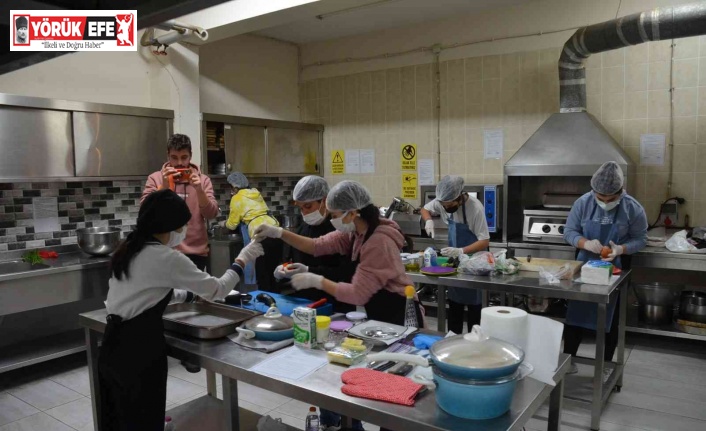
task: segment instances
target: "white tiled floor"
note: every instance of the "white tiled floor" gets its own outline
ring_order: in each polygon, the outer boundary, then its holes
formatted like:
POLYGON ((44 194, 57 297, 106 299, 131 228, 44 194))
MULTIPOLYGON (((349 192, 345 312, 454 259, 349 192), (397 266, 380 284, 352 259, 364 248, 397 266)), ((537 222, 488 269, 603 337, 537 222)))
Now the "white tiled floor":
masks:
MULTIPOLYGON (((602 417, 601 430, 606 431, 690 431, 706 429, 706 343, 668 339, 630 336, 623 391, 613 394, 602 417)), ((93 431, 91 405, 87 370, 83 354, 0 375, 0 431, 93 431)), ((244 383, 238 383, 239 401, 242 407, 262 415, 269 414, 298 429, 302 429, 309 405, 244 383)), ((176 360, 170 358, 167 396, 169 409, 207 394, 205 371, 195 374, 187 373, 176 360)), ((570 431, 588 430, 590 423, 590 408, 588 404, 565 399, 562 429, 570 431)), ((590 367, 580 366, 580 373, 567 379, 566 394, 586 395, 591 393, 590 367)), ((538 413, 527 425, 527 431, 546 430, 547 407, 543 406, 538 413)), ((594 345, 588 342, 582 345, 579 353, 583 356, 592 356, 594 345)), ((378 430, 375 426, 366 423, 365 430, 378 430)), ((429 319, 429 326, 436 327, 435 319, 429 319)), ((218 378, 219 398, 222 392, 218 378)))

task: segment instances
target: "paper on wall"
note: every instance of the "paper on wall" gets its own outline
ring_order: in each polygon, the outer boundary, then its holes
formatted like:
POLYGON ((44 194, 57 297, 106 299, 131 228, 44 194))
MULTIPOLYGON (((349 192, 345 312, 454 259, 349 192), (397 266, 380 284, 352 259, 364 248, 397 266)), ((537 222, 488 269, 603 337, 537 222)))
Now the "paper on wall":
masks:
POLYGON ((354 149, 349 150, 345 150, 345 158, 346 174, 356 174, 360 173, 360 150, 354 149))
POLYGON ((58 211, 58 199, 55 197, 36 197, 32 199, 33 207, 33 214, 34 228, 36 233, 45 232, 52 232, 61 230, 60 227, 58 211))
POLYGON ((648 165, 653 166, 663 166, 664 163, 666 140, 665 134, 642 134, 640 137, 640 164, 644 166, 648 165))
POLYGON ((429 185, 434 185, 434 159, 420 159, 418 162, 418 181, 420 186, 429 185))
POLYGON ((360 149, 360 172, 365 174, 366 173, 375 173, 375 149, 360 149))
POLYGON ((504 137, 502 129, 485 129, 484 132, 484 159, 502 159, 503 155, 504 143, 504 137))

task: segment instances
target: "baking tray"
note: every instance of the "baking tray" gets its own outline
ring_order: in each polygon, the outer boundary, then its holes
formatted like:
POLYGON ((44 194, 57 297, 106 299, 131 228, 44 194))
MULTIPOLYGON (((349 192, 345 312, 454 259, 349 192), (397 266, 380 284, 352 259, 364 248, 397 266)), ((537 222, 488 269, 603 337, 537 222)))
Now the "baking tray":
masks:
POLYGON ((235 332, 237 327, 243 322, 262 313, 257 311, 248 310, 209 302, 199 302, 195 303, 177 303, 168 305, 163 316, 164 329, 167 330, 202 339, 213 339, 225 337, 235 332))

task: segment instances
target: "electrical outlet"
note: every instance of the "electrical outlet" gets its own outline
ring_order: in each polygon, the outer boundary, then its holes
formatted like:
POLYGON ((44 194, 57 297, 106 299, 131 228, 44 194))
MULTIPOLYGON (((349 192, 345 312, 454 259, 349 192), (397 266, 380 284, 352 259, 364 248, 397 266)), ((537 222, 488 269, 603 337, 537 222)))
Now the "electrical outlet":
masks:
POLYGON ((678 224, 678 203, 674 202, 669 202, 661 205, 661 213, 659 223, 667 227, 673 226, 678 224))

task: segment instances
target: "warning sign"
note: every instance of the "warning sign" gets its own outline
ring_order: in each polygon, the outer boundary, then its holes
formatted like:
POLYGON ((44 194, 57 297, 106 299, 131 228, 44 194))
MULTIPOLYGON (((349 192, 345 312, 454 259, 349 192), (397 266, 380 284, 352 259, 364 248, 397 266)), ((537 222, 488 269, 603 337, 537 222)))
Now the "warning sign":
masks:
POLYGON ((403 144, 401 148, 401 170, 408 170, 417 171, 417 159, 416 144, 403 144))
POLYGON ((418 180, 417 173, 402 173, 402 195, 403 199, 417 199, 418 180))
POLYGON ((331 165, 332 175, 341 175, 345 173, 345 169, 344 150, 333 150, 332 154, 331 165))

